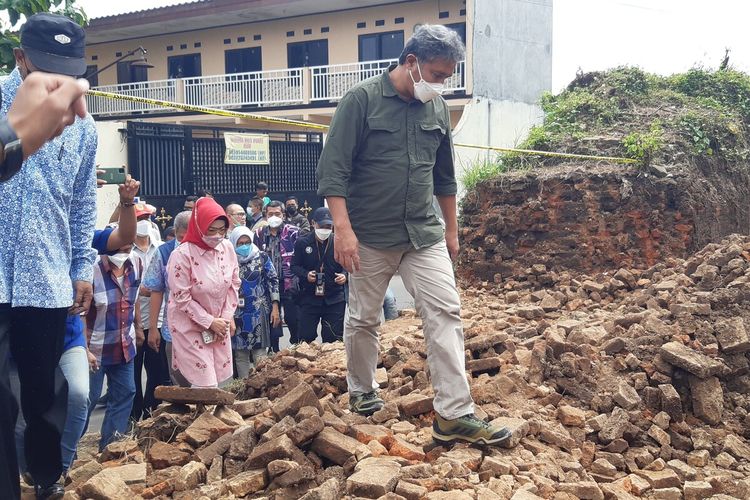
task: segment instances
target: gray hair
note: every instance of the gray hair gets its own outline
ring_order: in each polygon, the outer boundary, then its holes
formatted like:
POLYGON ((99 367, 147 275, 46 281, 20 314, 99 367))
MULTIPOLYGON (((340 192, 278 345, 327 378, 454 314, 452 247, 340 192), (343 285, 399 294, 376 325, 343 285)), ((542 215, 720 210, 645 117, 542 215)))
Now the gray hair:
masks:
POLYGON ((174 226, 175 231, 186 231, 188 227, 191 215, 191 211, 182 211, 176 215, 173 226, 174 226))
POLYGON ((453 62, 459 62, 465 59, 466 53, 466 48, 459 35, 456 31, 441 25, 431 25, 425 24, 416 28, 412 36, 408 39, 400 56, 399 60, 399 64, 404 65, 407 55, 412 54, 416 56, 420 62, 431 62, 440 59, 447 60, 453 62))

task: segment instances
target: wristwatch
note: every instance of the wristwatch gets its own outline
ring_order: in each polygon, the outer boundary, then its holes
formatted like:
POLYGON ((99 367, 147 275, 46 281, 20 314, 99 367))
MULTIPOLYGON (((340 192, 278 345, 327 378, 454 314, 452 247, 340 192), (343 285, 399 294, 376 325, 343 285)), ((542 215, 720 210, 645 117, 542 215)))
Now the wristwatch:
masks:
POLYGON ((6 118, 0 119, 0 182, 4 182, 10 179, 21 169, 23 162, 23 154, 21 141, 16 134, 8 122, 6 118))

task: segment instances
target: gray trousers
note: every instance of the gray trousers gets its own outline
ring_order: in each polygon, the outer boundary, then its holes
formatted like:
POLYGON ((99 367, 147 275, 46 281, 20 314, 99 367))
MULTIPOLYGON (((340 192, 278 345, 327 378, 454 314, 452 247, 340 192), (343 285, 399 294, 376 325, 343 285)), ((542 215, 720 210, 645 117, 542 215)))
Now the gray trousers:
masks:
POLYGON ((167 361, 169 368, 169 372, 172 383, 177 386, 184 387, 190 387, 191 385, 182 375, 177 369, 173 368, 172 361, 172 341, 168 342, 165 342, 166 347, 167 361))
POLYGON ((407 289, 414 298, 416 309, 423 321, 429 371, 435 393, 434 408, 444 419, 454 419, 474 412, 474 406, 465 372, 464 337, 460 315, 460 300, 456 287, 452 264, 444 240, 435 245, 417 250, 413 248, 406 250, 382 250, 359 244, 360 270, 350 274, 349 313, 345 323, 344 338, 347 355, 347 379, 349 392, 353 394, 367 393, 376 389, 375 376, 379 353, 379 341, 377 329, 380 324, 384 297, 392 277, 398 270, 407 289))
POLYGON ((235 365, 237 369, 238 378, 243 379, 249 375, 250 368, 262 358, 268 357, 268 349, 233 349, 232 352, 234 357, 235 365))

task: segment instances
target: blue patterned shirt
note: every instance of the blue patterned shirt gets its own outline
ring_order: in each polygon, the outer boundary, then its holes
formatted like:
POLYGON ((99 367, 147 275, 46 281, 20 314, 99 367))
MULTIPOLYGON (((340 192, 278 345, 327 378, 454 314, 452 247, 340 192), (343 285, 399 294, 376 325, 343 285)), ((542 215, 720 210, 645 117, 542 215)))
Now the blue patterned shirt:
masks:
MULTIPOLYGON (((169 290, 167 272, 167 266, 169 258, 177 246, 177 241, 173 240, 160 246, 157 250, 155 258, 152 258, 148 266, 144 271, 143 286, 152 292, 159 292, 163 293, 163 307, 166 307, 167 300, 169 296, 169 290)), ((161 335, 165 342, 171 342, 172 338, 168 327, 167 314, 164 314, 161 329, 161 335)))
MULTIPOLYGON (((76 122, 26 160, 20 172, 8 182, 0 184, 0 303, 9 303, 14 307, 65 308, 72 306, 71 281, 92 282, 96 251, 91 247, 96 215, 96 182, 95 159, 97 144, 97 135, 93 119, 89 115, 84 119, 76 118, 76 122)), ((17 68, 1 83, 3 100, 0 115, 6 115, 22 81, 17 68)))

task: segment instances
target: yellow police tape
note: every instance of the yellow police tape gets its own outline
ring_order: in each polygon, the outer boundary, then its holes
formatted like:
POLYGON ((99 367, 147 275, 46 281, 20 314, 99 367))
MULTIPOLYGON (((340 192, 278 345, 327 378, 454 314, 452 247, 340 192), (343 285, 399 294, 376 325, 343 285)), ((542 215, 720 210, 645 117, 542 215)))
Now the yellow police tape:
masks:
POLYGON ((153 99, 94 90, 90 90, 86 93, 92 96, 134 102, 156 106, 178 109, 198 113, 227 117, 246 119, 262 122, 280 124, 316 130, 327 130, 330 126, 314 123, 273 117, 255 114, 226 110, 153 99))
MULTIPOLYGON (((327 125, 242 112, 198 106, 161 100, 93 90, 88 90, 87 95, 111 99, 128 101, 168 108, 172 108, 197 113, 251 120, 261 122, 279 124, 315 130, 327 130, 331 127, 327 125)), ((487 146, 459 143, 453 143, 457 147, 479 149, 503 152, 564 158, 605 161, 628 164, 638 163, 635 159, 628 158, 578 154, 487 146)))

